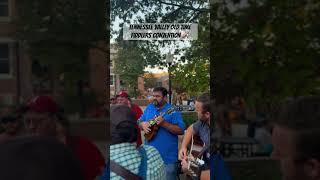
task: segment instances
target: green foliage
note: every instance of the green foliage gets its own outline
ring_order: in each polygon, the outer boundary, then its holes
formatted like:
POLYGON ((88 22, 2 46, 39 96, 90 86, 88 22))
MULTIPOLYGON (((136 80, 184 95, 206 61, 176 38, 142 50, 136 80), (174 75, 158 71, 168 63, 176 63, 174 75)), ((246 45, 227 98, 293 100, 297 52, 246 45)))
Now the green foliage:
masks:
POLYGON ((186 128, 190 126, 192 124, 197 121, 197 113, 195 112, 182 112, 182 117, 184 121, 186 128))
POLYGON ((210 67, 209 60, 199 60, 197 61, 195 60, 193 61, 183 65, 178 65, 178 66, 174 68, 173 75, 173 84, 179 88, 182 88, 189 95, 194 96, 198 94, 196 93, 202 92, 209 91, 210 82, 209 69, 210 67))
MULTIPOLYGON (((243 88, 243 95, 251 106, 262 103, 271 104, 276 103, 288 97, 292 97, 316 93, 319 86, 319 71, 320 35, 318 30, 320 24, 316 17, 318 17, 320 8, 319 3, 315 1, 289 1, 291 0, 277 1, 272 0, 270 1, 248 1, 248 6, 239 6, 241 1, 231 2, 227 5, 226 1, 213 2, 212 6, 211 23, 212 27, 211 36, 211 47, 214 51, 212 55, 214 72, 216 84, 224 84, 227 82, 239 82, 243 88)), ((224 94, 229 90, 223 88, 217 96, 224 94)))
POLYGON ((198 40, 192 42, 191 47, 186 49, 185 58, 179 61, 186 61, 185 64, 178 64, 171 68, 173 75, 173 83, 176 89, 182 89, 190 95, 192 96, 196 95, 201 92, 209 91, 210 86, 209 81, 210 83, 210 73, 209 75, 210 67, 210 60, 209 62, 210 52, 209 43, 208 39, 210 39, 209 26, 209 17, 208 13, 204 13, 199 17, 198 30, 198 40))
MULTIPOLYGON (((198 22, 200 17, 204 14, 208 15, 208 5, 206 0, 192 1, 186 0, 174 2, 153 0, 124 1, 118 0, 111 0, 111 21, 115 21, 116 17, 120 19, 120 30, 116 29, 111 29, 111 37, 114 37, 119 47, 124 49, 123 52, 126 55, 120 54, 118 61, 122 61, 120 69, 126 69, 127 71, 121 71, 120 76, 125 78, 126 84, 130 92, 136 86, 137 82, 138 72, 143 74, 143 69, 148 66, 152 67, 157 66, 163 67, 167 66, 165 62, 165 55, 160 52, 160 48, 173 44, 173 41, 137 41, 131 42, 122 40, 122 31, 123 23, 154 23, 158 22, 167 23, 177 23, 198 22), (130 75, 130 81, 128 79, 130 75)), ((203 43, 208 39, 202 39, 196 43, 203 43)), ((188 61, 193 61, 194 59, 188 56, 188 61)), ((177 54, 181 53, 181 50, 176 50, 177 54)), ((182 59, 177 61, 180 63, 184 61, 182 59)), ((206 32, 209 36, 209 27, 206 32)), ((202 54, 199 50, 197 54, 202 54)), ((178 48, 177 44, 173 45, 178 48)), ((197 48, 195 43, 194 49, 197 48)), ((210 56, 206 56, 207 60, 210 56)), ((207 20, 206 24, 209 24, 207 20)))
POLYGON ((120 74, 121 78, 121 79, 126 87, 127 87, 129 92, 131 96, 135 96, 139 93, 137 92, 138 86, 137 81, 138 77, 144 74, 144 69, 147 65, 151 63, 152 62, 147 62, 151 59, 155 59, 158 57, 155 57, 158 53, 152 56, 151 55, 146 57, 144 52, 148 52, 150 50, 143 49, 145 48, 138 46, 140 45, 136 42, 125 42, 118 50, 118 54, 116 58, 115 59, 115 67, 116 73, 120 74))

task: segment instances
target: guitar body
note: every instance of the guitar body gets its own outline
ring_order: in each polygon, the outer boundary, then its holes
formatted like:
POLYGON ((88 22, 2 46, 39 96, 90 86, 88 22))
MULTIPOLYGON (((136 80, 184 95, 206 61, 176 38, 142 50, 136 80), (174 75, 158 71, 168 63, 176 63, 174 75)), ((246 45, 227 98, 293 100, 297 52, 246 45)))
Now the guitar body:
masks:
POLYGON ((144 134, 145 139, 149 140, 148 141, 152 140, 155 136, 159 128, 160 127, 156 124, 155 124, 150 127, 151 131, 147 134, 144 134))
MULTIPOLYGON (((192 162, 189 163, 191 163, 189 171, 187 172, 187 176, 189 179, 198 180, 200 176, 201 172, 201 166, 202 165, 198 164, 197 159, 200 159, 202 156, 202 151, 204 147, 204 144, 201 139, 198 135, 194 135, 193 138, 193 147, 192 151, 191 151, 189 156, 192 156, 193 158, 192 162)), ((190 150, 190 147, 189 148, 190 150)))

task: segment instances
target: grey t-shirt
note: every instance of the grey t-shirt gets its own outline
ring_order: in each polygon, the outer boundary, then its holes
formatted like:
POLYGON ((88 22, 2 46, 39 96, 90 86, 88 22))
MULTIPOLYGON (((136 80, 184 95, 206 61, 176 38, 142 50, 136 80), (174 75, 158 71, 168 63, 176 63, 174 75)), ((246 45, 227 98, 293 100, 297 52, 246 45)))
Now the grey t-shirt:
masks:
MULTIPOLYGON (((210 147, 210 128, 208 124, 199 120, 193 124, 193 130, 194 134, 196 134, 201 137, 200 138, 205 144, 206 147, 210 147)), ((206 150, 203 155, 204 155, 204 159, 203 159, 206 163, 206 164, 203 168, 203 170, 207 170, 209 168, 208 164, 209 164, 210 155, 208 150, 206 150)))
POLYGON ((201 139, 205 144, 206 146, 210 146, 210 128, 208 124, 199 120, 197 121, 193 124, 193 128, 194 134, 195 134, 199 135, 201 139))

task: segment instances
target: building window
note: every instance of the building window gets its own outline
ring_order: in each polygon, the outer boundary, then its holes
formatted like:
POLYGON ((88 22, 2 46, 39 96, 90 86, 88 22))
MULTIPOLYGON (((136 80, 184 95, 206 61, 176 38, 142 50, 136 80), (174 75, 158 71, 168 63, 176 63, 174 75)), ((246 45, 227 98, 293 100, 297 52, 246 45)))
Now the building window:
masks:
POLYGON ((110 62, 110 68, 114 68, 114 61, 112 59, 110 62))
POLYGON ((8 17, 9 15, 9 0, 0 0, 0 17, 8 17))
POLYGON ((0 74, 10 74, 10 65, 9 48, 9 44, 7 43, 0 43, 0 74))
POLYGON ((112 74, 110 76, 110 86, 114 86, 115 80, 115 76, 116 75, 112 74))

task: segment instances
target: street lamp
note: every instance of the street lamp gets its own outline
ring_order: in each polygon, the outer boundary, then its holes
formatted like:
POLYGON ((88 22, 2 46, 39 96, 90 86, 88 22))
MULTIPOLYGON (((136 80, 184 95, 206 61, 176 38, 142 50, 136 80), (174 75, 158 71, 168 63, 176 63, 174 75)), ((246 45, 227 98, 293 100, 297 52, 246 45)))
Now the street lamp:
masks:
POLYGON ((172 95, 171 86, 171 72, 170 68, 172 64, 173 60, 173 54, 169 53, 168 55, 167 53, 166 60, 166 61, 168 65, 169 82, 169 91, 168 89, 169 93, 168 91, 169 95, 169 103, 171 104, 172 95))

